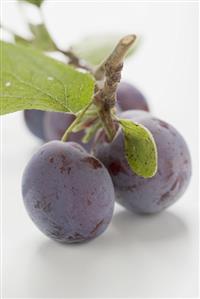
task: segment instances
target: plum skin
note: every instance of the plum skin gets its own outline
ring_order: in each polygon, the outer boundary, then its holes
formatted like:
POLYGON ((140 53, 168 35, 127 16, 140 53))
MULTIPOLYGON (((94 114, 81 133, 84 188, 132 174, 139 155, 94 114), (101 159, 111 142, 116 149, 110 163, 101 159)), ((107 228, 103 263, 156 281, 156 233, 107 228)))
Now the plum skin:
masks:
MULTIPOLYGON (((61 140, 66 130, 76 118, 74 114, 69 113, 55 112, 46 112, 44 118, 44 123, 43 121, 45 140, 48 141, 57 140, 61 140)), ((91 148, 92 142, 93 141, 86 143, 82 143, 81 140, 84 135, 84 131, 82 131, 75 133, 71 133, 68 139, 68 141, 73 141, 83 145, 81 146, 89 152, 91 148)))
MULTIPOLYGON (((148 128, 154 137, 157 146, 158 154, 158 170, 155 176, 147 179, 138 176, 132 172, 125 157, 124 150, 124 137, 121 129, 119 129, 115 138, 112 143, 108 144, 105 140, 105 135, 100 133, 95 143, 94 150, 95 156, 102 161, 109 171, 112 178, 116 193, 116 200, 122 205, 133 212, 148 214, 159 212, 173 204, 179 199, 186 189, 189 183, 191 175, 191 160, 189 151, 186 142, 177 130, 167 123, 151 116, 146 117, 143 113, 140 118, 138 113, 134 119, 134 111, 132 111, 133 116, 132 119, 148 128)), ((120 117, 125 118, 124 111, 120 117)))
POLYGON ((38 110, 24 110, 24 119, 26 124, 28 128, 31 132, 33 134, 37 137, 43 140, 45 140, 44 132, 43 127, 43 121, 45 113, 44 111, 38 110))
POLYGON ((150 111, 147 101, 142 93, 136 87, 129 83, 123 81, 119 83, 116 95, 116 107, 118 112, 123 111, 135 109, 139 110, 150 111))
POLYGON ((113 214, 114 204, 114 190, 112 182, 108 172, 101 162, 91 155, 90 155, 80 146, 73 142, 52 141, 42 146, 34 155, 26 167, 22 179, 22 192, 24 203, 29 215, 38 228, 46 235, 51 238, 58 241, 68 243, 81 242, 92 239, 104 232, 111 220, 113 214))

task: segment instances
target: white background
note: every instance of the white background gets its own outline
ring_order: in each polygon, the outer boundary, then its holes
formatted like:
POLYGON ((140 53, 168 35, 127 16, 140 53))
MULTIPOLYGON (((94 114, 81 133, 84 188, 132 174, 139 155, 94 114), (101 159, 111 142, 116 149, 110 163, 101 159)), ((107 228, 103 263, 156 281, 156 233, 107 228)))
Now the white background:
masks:
MULTIPOLYGON (((124 66, 123 77, 138 86, 144 93, 148 99, 154 114, 171 123, 183 134, 189 146, 193 162, 193 175, 191 183, 187 191, 180 201, 166 211, 158 215, 146 217, 136 216, 117 206, 113 220, 107 231, 101 236, 93 241, 80 245, 61 245, 49 239, 40 233, 28 217, 23 205, 21 194, 21 176, 26 163, 40 144, 26 129, 20 112, 2 118, 3 164, 3 199, 2 203, 3 213, 3 297, 35 298, 78 297, 132 297, 136 298, 149 297, 198 297, 198 220, 197 167, 198 163, 197 128, 198 99, 197 88, 198 61, 197 24, 198 11, 196 3, 127 3, 123 1, 119 3, 95 3, 59 1, 50 0, 42 7, 49 29, 59 46, 65 47, 90 33, 104 33, 108 32, 135 33, 143 37, 138 51, 124 66)), ((23 20, 14 7, 14 1, 4 0, 2 4, 3 10, 2 16, 4 22, 21 34, 27 34, 23 20)))

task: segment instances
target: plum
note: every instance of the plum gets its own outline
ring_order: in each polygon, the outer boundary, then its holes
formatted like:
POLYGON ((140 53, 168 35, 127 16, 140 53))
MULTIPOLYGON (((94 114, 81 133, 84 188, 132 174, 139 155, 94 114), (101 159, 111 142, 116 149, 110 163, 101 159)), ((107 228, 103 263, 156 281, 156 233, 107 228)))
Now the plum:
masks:
POLYGON ((140 110, 149 111, 149 107, 147 102, 144 96, 143 95, 136 87, 129 83, 125 82, 120 82, 118 86, 116 98, 117 99, 116 104, 116 105, 118 112, 120 111, 124 111, 134 109, 140 110))
POLYGON ((25 110, 24 113, 24 119, 27 126, 30 131, 37 137, 43 140, 44 140, 45 136, 44 138, 43 121, 45 113, 44 111, 38 110, 25 110))
MULTIPOLYGON (((130 210, 137 213, 154 213, 159 212, 173 204, 179 199, 186 189, 189 183, 191 175, 191 160, 189 150, 185 141, 179 132, 171 125, 150 115, 146 115, 142 112, 140 116, 138 111, 129 111, 127 115, 132 115, 132 120, 142 124, 151 132, 156 142, 158 153, 158 170, 155 176, 151 178, 145 178, 137 176, 130 168, 125 156, 124 143, 124 136, 120 127, 114 139, 111 143, 107 142, 103 131, 99 133, 96 139, 93 151, 96 157, 102 161, 109 171, 112 178, 115 189, 118 202, 125 207, 130 210)), ((120 116, 121 118, 125 118, 127 113, 123 112, 120 116)))
MULTIPOLYGON (((62 140, 61 139, 66 130, 71 124, 75 119, 75 115, 70 113, 50 112, 46 112, 45 116, 44 117, 44 133, 46 141, 58 140, 62 140)), ((71 133, 68 140, 76 142, 80 144, 88 151, 90 151, 91 147, 92 141, 87 143, 82 143, 81 140, 84 135, 84 131, 82 131, 75 133, 71 133)))
POLYGON ((93 156, 89 154, 77 143, 71 142, 52 141, 45 144, 37 151, 29 162, 25 169, 22 180, 22 193, 25 206, 32 220, 41 231, 49 237, 55 240, 68 243, 81 242, 95 238, 105 231, 109 224, 113 215, 114 201, 114 190, 112 181, 107 170, 101 162, 93 156))

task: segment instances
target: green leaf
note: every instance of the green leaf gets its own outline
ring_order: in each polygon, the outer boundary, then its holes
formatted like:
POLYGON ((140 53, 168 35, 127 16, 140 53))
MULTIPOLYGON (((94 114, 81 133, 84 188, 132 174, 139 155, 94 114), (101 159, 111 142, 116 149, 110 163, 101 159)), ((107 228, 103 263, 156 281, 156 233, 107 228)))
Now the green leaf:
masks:
POLYGON ((33 35, 33 38, 28 40, 21 37, 17 35, 14 36, 15 40, 15 42, 24 45, 30 45, 35 48, 44 51, 55 51, 57 50, 55 45, 44 24, 32 25, 34 24, 29 24, 29 26, 33 35))
POLYGON ((157 150, 155 142, 152 135, 149 130, 141 125, 137 124, 130 120, 120 119, 119 122, 121 124, 123 132, 125 139, 125 152, 128 163, 134 173, 145 178, 148 178, 154 176, 157 170, 157 150))
MULTIPOLYGON (((118 42, 123 36, 124 35, 114 34, 106 34, 102 35, 93 35, 88 37, 84 39, 78 43, 72 46, 72 50, 76 55, 90 63, 94 65, 97 65, 101 63, 104 59, 108 57, 118 42)), ((127 55, 127 57, 131 55, 134 51, 136 47, 135 44, 138 44, 134 42, 134 46, 130 49, 127 55)))
POLYGON ((93 95, 94 87, 94 81, 91 75, 87 73, 81 73, 71 67, 46 56, 30 47, 0 42, 1 56, 1 62, 0 67, 1 71, 0 78, 1 85, 0 90, 1 110, 1 114, 4 114, 26 109, 35 109, 52 111, 71 112, 75 113, 81 110, 90 102, 93 95))
POLYGON ((16 34, 14 34, 14 38, 15 42, 20 44, 23 45, 31 45, 33 40, 32 39, 30 40, 29 38, 29 40, 22 37, 16 34))
POLYGON ((36 48, 40 49, 44 51, 55 51, 56 49, 56 47, 49 34, 44 24, 35 25, 31 24, 30 23, 30 28, 34 36, 34 38, 32 42, 32 46, 33 46, 36 48))
POLYGON ((37 6, 40 7, 43 1, 44 0, 23 0, 25 1, 32 4, 37 6))

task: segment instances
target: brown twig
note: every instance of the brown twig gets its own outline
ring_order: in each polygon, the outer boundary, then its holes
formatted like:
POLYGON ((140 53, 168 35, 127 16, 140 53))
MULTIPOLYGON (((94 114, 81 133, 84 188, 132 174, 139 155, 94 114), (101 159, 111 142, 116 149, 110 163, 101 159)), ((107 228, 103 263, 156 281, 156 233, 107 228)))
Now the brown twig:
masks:
POLYGON ((71 49, 67 50, 62 50, 58 48, 57 49, 58 51, 62 53, 69 58, 69 60, 68 64, 70 64, 77 68, 81 68, 86 70, 93 74, 93 70, 91 66, 90 66, 84 61, 77 56, 71 49))
POLYGON ((127 51, 132 45, 135 41, 136 39, 136 35, 128 35, 123 38, 120 41, 117 45, 112 54, 99 66, 98 67, 95 72, 94 75, 97 80, 102 80, 104 76, 105 72, 105 68, 107 63, 114 65, 120 61, 122 62, 127 51))
POLYGON ((136 39, 136 35, 128 35, 121 39, 111 54, 106 60, 96 71, 94 75, 96 79, 100 78, 100 75, 103 71, 105 74, 105 81, 103 87, 97 91, 94 97, 94 102, 99 108, 99 115, 101 119, 109 139, 112 140, 116 132, 116 128, 112 118, 111 111, 115 104, 117 86, 120 81, 121 77, 121 71, 123 67, 123 61, 126 54, 130 47, 132 46, 136 39))

